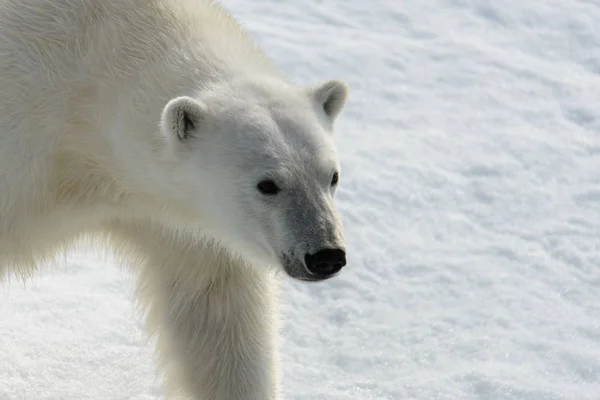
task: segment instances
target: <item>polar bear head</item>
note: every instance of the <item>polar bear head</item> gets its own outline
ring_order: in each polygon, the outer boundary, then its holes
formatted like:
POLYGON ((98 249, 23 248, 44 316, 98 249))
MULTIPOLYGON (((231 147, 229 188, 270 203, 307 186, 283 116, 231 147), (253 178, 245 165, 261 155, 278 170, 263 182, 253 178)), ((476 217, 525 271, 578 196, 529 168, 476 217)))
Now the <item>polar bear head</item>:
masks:
POLYGON ((198 215, 199 229, 254 265, 268 265, 283 268, 288 275, 301 280, 316 281, 332 277, 346 264, 345 245, 339 217, 334 204, 334 197, 340 176, 340 166, 333 140, 333 125, 347 99, 347 86, 343 82, 332 80, 313 87, 301 87, 262 78, 231 82, 203 90, 196 95, 178 97, 169 101, 162 113, 161 127, 166 140, 167 156, 174 165, 172 181, 178 183, 173 193, 198 215))

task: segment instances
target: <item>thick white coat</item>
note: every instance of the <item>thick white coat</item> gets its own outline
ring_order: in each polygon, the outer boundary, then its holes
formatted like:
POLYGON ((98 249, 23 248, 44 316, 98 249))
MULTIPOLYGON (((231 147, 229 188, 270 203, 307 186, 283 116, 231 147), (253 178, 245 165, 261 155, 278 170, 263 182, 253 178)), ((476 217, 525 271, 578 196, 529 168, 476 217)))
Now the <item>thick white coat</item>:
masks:
MULTIPOLYGON (((240 81, 265 88, 271 95, 289 90, 289 104, 304 104, 299 91, 294 93, 265 56, 222 8, 206 0, 1 0, 0 5, 0 272, 28 276, 43 262, 53 260, 77 240, 86 239, 115 251, 120 260, 139 276, 139 291, 150 331, 156 333, 168 393, 196 400, 278 400, 279 384, 276 354, 276 279, 269 268, 254 268, 255 260, 272 261, 220 236, 220 222, 189 205, 188 198, 177 196, 190 182, 180 161, 182 150, 160 120, 169 101, 184 95, 196 98, 199 93, 218 93, 221 86, 240 81)), ((341 108, 346 94, 341 83, 316 101, 329 102, 328 107, 341 108)), ((325 131, 329 130, 327 117, 317 116, 325 131)))

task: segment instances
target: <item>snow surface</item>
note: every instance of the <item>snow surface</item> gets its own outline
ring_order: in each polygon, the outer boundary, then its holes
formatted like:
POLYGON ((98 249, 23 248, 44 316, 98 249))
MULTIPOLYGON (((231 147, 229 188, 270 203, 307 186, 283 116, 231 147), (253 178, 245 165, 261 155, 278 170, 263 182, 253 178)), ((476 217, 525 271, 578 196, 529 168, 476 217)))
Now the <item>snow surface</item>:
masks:
MULTIPOLYGON (((299 400, 396 399, 472 399, 575 400, 600 399, 600 41, 600 3, 595 0, 408 0, 313 0, 229 0, 224 3, 240 19, 286 73, 301 83, 336 77, 347 80, 352 88, 350 102, 338 126, 338 141, 343 164, 339 200, 349 243, 349 265, 338 278, 315 286, 286 280, 283 301, 283 367, 286 398, 299 400)), ((0 400, 91 399, 160 400, 151 352, 132 302, 132 283, 118 269, 82 252, 72 254, 67 262, 23 287, 13 281, 0 291, 0 400)))

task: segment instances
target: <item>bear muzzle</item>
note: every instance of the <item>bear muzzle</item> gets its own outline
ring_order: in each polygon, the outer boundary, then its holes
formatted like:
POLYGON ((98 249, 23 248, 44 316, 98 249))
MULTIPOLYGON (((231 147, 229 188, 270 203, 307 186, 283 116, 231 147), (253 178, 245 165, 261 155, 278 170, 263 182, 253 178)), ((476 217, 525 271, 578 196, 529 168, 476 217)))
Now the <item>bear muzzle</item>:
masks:
POLYGON ((346 253, 344 249, 340 248, 325 248, 313 253, 306 253, 303 260, 295 258, 291 258, 284 255, 282 259, 283 268, 290 277, 303 281, 314 282, 326 280, 336 276, 346 264, 346 253))

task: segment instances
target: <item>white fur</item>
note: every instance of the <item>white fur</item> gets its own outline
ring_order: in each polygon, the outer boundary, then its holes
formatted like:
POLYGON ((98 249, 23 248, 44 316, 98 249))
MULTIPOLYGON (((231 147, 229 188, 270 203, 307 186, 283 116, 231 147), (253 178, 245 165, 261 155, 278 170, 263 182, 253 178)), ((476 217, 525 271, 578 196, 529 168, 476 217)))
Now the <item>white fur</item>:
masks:
POLYGON ((301 261, 305 253, 332 246, 344 248, 341 226, 332 200, 331 173, 339 168, 330 133, 348 95, 344 83, 332 80, 316 87, 300 88, 286 81, 225 10, 206 0, 6 0, 0 2, 0 272, 29 276, 41 262, 53 260, 78 239, 90 239, 103 246, 109 246, 139 277, 139 294, 148 313, 148 329, 158 335, 160 354, 169 392, 197 400, 278 400, 276 313, 277 284, 270 267, 281 268, 283 259, 291 261, 286 273, 305 274, 301 261), (256 192, 256 182, 269 172, 285 189, 279 197, 266 199, 256 192))

